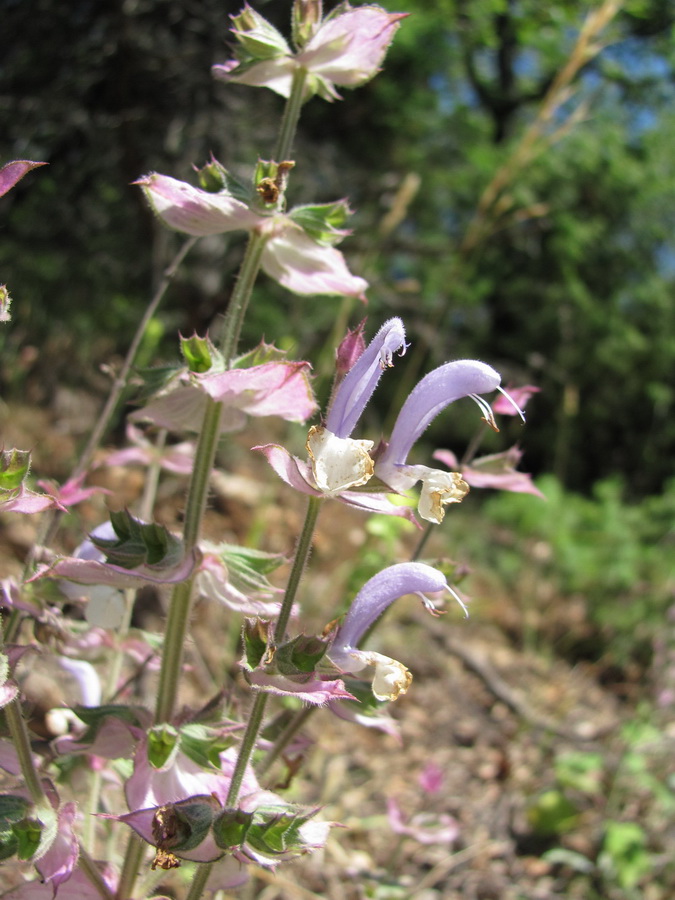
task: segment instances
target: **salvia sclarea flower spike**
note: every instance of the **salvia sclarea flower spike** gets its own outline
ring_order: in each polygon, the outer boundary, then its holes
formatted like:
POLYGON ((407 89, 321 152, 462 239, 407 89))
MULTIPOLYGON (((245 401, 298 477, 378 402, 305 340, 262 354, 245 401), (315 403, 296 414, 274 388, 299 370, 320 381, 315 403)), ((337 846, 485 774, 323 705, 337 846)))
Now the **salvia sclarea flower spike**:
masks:
POLYGON ((491 366, 476 360, 459 360, 440 366, 422 379, 407 398, 395 423, 390 440, 375 462, 374 474, 395 491, 405 491, 421 480, 422 486, 419 504, 419 514, 425 520, 440 524, 444 516, 444 504, 461 501, 468 492, 469 486, 458 473, 441 471, 421 465, 407 465, 406 461, 412 447, 435 417, 449 404, 462 397, 471 397, 480 407, 488 424, 495 428, 493 414, 488 404, 479 395, 499 389, 501 377, 491 366))
POLYGON ((401 663, 378 652, 358 649, 358 645, 366 632, 393 601, 408 594, 418 594, 429 612, 437 616, 440 610, 423 594, 449 591, 466 612, 466 608, 457 594, 448 584, 442 572, 426 564, 414 562, 393 565, 383 570, 369 580, 357 595, 336 635, 329 653, 332 662, 345 671, 357 672, 371 665, 375 670, 372 686, 373 695, 379 700, 394 700, 401 694, 406 692, 412 680, 412 674, 401 663))
POLYGON ((329 101, 341 98, 335 86, 353 88, 363 85, 377 74, 400 23, 407 13, 390 13, 378 6, 368 5, 352 9, 348 2, 342 3, 322 20, 320 3, 295 1, 293 15, 293 37, 296 48, 295 52, 279 31, 261 15, 246 4, 239 14, 232 17, 232 32, 237 41, 235 59, 212 67, 213 75, 219 79, 248 85, 266 87, 285 97, 290 95, 294 74, 302 69, 306 72, 303 96, 304 101, 316 94, 329 101))
POLYGON ((309 432, 307 446, 315 482, 318 488, 326 494, 334 494, 366 483, 373 475, 373 460, 369 453, 375 442, 367 440, 353 440, 350 436, 373 393, 384 370, 393 366, 393 355, 397 352, 402 356, 406 349, 404 325, 399 318, 392 318, 383 325, 338 386, 326 418, 325 425, 312 427, 309 432))

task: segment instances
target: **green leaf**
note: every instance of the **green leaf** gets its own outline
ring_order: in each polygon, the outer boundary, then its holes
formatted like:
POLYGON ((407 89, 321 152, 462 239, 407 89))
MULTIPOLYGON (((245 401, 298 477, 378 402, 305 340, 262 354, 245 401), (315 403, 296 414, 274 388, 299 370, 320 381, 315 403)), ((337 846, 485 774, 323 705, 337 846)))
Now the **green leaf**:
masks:
POLYGON ((154 727, 149 731, 147 749, 148 760, 152 766, 159 769, 163 767, 178 748, 179 740, 179 731, 171 725, 163 724, 154 727))
POLYGON ((41 844, 43 833, 43 825, 39 820, 32 818, 26 818, 12 825, 12 831, 17 843, 17 854, 19 859, 26 860, 31 859, 36 853, 41 844))
POLYGON ((189 370, 199 374, 207 372, 212 369, 217 352, 215 347, 207 337, 202 338, 195 334, 188 338, 180 337, 182 355, 189 370))
POLYGON ((206 767, 210 765, 221 768, 220 754, 232 744, 231 738, 220 730, 199 724, 189 724, 181 727, 180 734, 180 749, 195 762, 200 765, 206 767))
POLYGON ((311 237, 319 243, 326 244, 338 243, 345 235, 344 226, 351 213, 348 205, 345 199, 327 204, 298 206, 292 209, 289 214, 289 218, 302 228, 311 237))
POLYGON ((237 809, 228 809, 216 816, 213 825, 213 833, 216 844, 223 849, 229 849, 241 846, 246 839, 254 814, 237 809))
POLYGON ((113 539, 103 539, 91 535, 91 540, 98 549, 105 553, 107 562, 128 569, 132 569, 144 565, 167 568, 177 565, 183 557, 183 545, 179 538, 175 537, 163 526, 156 523, 145 523, 135 518, 127 510, 111 513, 110 520, 117 537, 113 539))
POLYGON ((315 636, 299 635, 290 641, 278 646, 274 658, 274 664, 277 671, 281 674, 289 676, 314 672, 319 662, 327 652, 330 642, 315 636))
POLYGON ((268 344, 262 340, 259 345, 252 350, 238 357, 233 363, 232 368, 248 368, 265 364, 269 362, 285 360, 287 353, 277 348, 272 344, 268 344))
POLYGON ((0 490, 9 491, 15 491, 20 487, 28 473, 30 466, 30 452, 14 449, 0 451, 0 490))
POLYGON ((244 657, 248 666, 253 669, 259 666, 267 650, 268 644, 268 633, 269 623, 263 620, 257 619, 245 619, 243 630, 244 657))
POLYGON ((260 852, 273 856, 291 853, 298 854, 305 852, 304 842, 299 834, 299 828, 315 814, 314 810, 307 813, 301 813, 292 807, 271 808, 255 810, 254 822, 249 829, 246 839, 247 843, 260 852))
POLYGON ((23 819, 32 805, 30 801, 22 797, 9 794, 4 794, 0 796, 0 830, 5 831, 11 825, 23 819))
POLYGON ((254 200, 251 188, 239 180, 218 161, 214 159, 197 171, 200 187, 210 193, 224 193, 248 205, 254 200))

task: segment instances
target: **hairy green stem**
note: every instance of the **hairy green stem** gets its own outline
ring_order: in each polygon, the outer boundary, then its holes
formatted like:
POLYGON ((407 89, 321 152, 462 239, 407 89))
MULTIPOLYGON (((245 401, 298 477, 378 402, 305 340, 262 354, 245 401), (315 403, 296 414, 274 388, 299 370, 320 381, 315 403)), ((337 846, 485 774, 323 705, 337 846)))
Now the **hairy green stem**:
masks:
POLYGON ((185 514, 183 538, 186 552, 190 551, 198 541, 200 528, 206 505, 209 481, 214 462, 220 431, 223 404, 207 396, 204 416, 195 455, 185 514))
POLYGON ((245 252, 227 310, 220 343, 221 351, 225 359, 226 365, 229 369, 236 353, 242 328, 254 284, 260 268, 262 254, 267 240, 267 236, 254 231, 249 236, 245 252))
POLYGON ((130 836, 128 841, 117 890, 115 896, 116 900, 125 900, 132 896, 133 890, 147 845, 135 834, 135 833, 130 836))
POLYGON ((107 428, 117 406, 122 392, 126 386, 128 376, 147 328, 176 272, 187 254, 197 241, 197 237, 190 237, 185 241, 172 261, 164 272, 159 284, 137 328, 121 368, 113 383, 112 389, 86 446, 73 472, 72 478, 82 474, 87 468, 107 428))
POLYGON ((304 524, 298 540, 293 564, 282 603, 280 613, 275 627, 274 640, 279 644, 284 638, 286 630, 299 584, 310 553, 314 531, 319 513, 322 507, 323 498, 310 496, 304 524))
POLYGON ((169 722, 173 715, 181 673, 185 638, 188 627, 193 578, 175 585, 172 593, 167 621, 162 657, 155 716, 155 723, 169 722))
MULTIPOLYGON (((322 498, 311 496, 309 501, 304 525, 297 544, 293 564, 282 603, 279 618, 274 631, 274 640, 277 644, 283 640, 301 578, 309 556, 318 515, 322 505, 322 498)), ((268 695, 260 692, 256 696, 251 710, 228 792, 227 806, 235 806, 247 766, 250 760, 262 723, 268 695)))
POLYGON ((304 100, 304 89, 307 76, 307 70, 301 67, 294 72, 290 94, 285 107, 274 157, 277 163, 291 158, 293 143, 301 110, 304 100))
POLYGON ((22 775, 33 802, 37 804, 48 802, 35 767, 27 728, 23 716, 19 698, 15 697, 11 702, 4 707, 5 716, 13 746, 16 752, 22 775))
POLYGON ((203 864, 197 864, 186 900, 199 900, 205 887, 213 866, 212 862, 203 864))

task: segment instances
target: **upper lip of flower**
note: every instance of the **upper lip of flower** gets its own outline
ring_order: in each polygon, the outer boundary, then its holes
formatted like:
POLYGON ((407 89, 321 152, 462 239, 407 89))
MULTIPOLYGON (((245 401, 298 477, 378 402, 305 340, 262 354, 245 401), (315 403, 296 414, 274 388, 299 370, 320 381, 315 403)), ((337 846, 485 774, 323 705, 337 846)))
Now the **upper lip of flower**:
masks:
POLYGON ((411 448, 434 418, 449 404, 460 398, 490 392, 499 386, 502 377, 490 366, 477 360, 457 360, 437 368, 422 379, 407 398, 398 416, 389 443, 376 460, 375 473, 386 483, 395 488, 407 488, 418 479, 407 474, 399 467, 404 466, 411 448))

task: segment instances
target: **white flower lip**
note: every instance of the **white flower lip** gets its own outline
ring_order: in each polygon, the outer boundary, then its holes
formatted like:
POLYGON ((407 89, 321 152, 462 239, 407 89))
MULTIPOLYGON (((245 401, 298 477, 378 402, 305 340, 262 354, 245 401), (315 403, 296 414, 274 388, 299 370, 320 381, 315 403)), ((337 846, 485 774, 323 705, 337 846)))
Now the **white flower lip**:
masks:
POLYGON ((328 495, 335 494, 365 484, 373 475, 374 462, 368 452, 374 446, 372 441, 362 441, 338 437, 323 426, 313 426, 309 432, 306 446, 317 488, 328 495))

